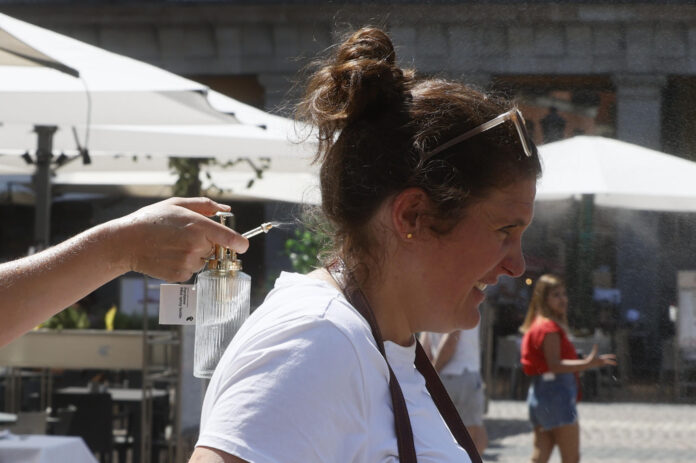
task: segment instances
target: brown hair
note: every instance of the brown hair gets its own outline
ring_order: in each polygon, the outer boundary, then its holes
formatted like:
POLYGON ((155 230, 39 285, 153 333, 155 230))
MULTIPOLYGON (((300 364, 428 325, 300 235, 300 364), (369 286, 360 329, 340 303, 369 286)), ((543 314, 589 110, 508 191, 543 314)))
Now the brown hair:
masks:
POLYGON ((538 279, 533 291, 529 307, 523 323, 520 328, 521 333, 528 331, 537 316, 542 316, 556 322, 560 325, 567 331, 568 327, 567 314, 559 315, 552 311, 546 302, 549 294, 558 287, 566 287, 565 282, 559 276, 551 274, 544 274, 538 279))
POLYGON ((379 28, 365 27, 348 37, 327 60, 318 62, 318 69, 309 80, 305 96, 298 106, 297 117, 318 127, 319 147, 316 160, 321 162, 320 176, 323 212, 334 231, 334 250, 343 256, 350 268, 377 257, 375 237, 368 227, 369 221, 385 199, 409 187, 418 187, 426 192, 433 205, 432 216, 439 220, 435 233, 448 233, 461 218, 471 202, 485 197, 491 189, 503 187, 521 178, 537 178, 541 170, 535 146, 531 158, 523 155, 514 125, 507 123, 446 150, 449 159, 435 158, 425 161, 425 154, 450 139, 499 115, 512 107, 510 102, 485 95, 463 84, 438 78, 416 79, 414 71, 397 67, 395 51, 389 36, 379 28))

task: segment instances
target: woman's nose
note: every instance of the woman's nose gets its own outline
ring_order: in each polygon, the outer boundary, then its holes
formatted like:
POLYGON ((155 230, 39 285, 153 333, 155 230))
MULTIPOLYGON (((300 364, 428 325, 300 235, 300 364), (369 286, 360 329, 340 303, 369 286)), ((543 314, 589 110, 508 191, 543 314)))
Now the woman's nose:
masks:
POLYGON ((506 257, 502 264, 503 267, 508 275, 514 277, 518 277, 522 275, 526 269, 526 265, 523 253, 520 245, 513 247, 506 257))

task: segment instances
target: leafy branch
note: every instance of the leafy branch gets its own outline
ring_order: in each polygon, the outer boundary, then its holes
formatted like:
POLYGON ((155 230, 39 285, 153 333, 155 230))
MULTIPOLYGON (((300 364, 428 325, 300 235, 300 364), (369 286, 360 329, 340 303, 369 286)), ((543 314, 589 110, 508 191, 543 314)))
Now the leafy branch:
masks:
POLYGON ((256 179, 261 179, 264 171, 270 169, 271 159, 267 157, 261 157, 254 160, 248 157, 242 157, 222 163, 213 158, 183 158, 169 157, 169 166, 178 177, 173 188, 173 195, 178 196, 190 197, 193 196, 199 196, 203 193, 208 194, 213 191, 219 194, 232 191, 231 190, 220 187, 212 182, 212 177, 209 170, 205 171, 206 178, 212 183, 204 192, 200 178, 201 166, 215 166, 221 169, 226 169, 234 166, 240 163, 244 163, 250 166, 253 172, 253 176, 247 183, 246 188, 251 188, 256 179))

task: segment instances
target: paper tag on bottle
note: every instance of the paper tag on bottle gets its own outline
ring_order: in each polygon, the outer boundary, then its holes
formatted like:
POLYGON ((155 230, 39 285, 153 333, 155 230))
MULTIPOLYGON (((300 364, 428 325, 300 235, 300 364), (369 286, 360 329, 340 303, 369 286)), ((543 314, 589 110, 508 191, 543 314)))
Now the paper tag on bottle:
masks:
POLYGON ((190 284, 160 284, 159 324, 166 325, 195 325, 196 300, 196 294, 194 285, 190 284))

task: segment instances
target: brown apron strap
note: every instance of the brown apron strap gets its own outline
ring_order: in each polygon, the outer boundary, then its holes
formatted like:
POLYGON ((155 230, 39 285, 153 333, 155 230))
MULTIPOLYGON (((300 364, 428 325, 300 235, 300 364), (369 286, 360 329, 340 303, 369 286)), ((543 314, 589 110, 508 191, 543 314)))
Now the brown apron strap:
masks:
POLYGON ((415 365, 417 369, 425 379, 427 388, 435 404, 450 430, 461 447, 465 449, 469 455, 472 463, 483 463, 473 441, 461 419, 460 415, 441 381, 439 376, 427 356, 421 344, 417 341, 415 365))
MULTIPOLYGON (((397 379, 387 360, 382 336, 372 310, 363 292, 354 284, 349 284, 345 290, 346 298, 368 322, 379 350, 386 362, 389 370, 389 386, 395 420, 395 429, 400 463, 417 463, 417 459, 414 444, 412 429, 404 396, 397 379)), ((341 285, 342 279, 335 268, 335 266, 331 266, 329 270, 336 281, 341 285)))
MULTIPOLYGON (((395 419, 395 427, 400 463, 417 463, 417 458, 415 450, 412 429, 404 396, 397 379, 390 366, 385 353, 383 339, 371 307, 364 294, 353 280, 346 284, 350 276, 343 273, 341 264, 337 263, 327 266, 329 272, 339 285, 344 288, 346 298, 358 311, 369 324, 379 350, 388 366, 390 375, 389 385, 395 419)), ((466 428, 463 424, 456 409, 419 342, 416 340, 416 367, 426 381, 426 386, 436 406, 459 445, 465 449, 469 455, 472 463, 481 463, 482 461, 466 428)))

